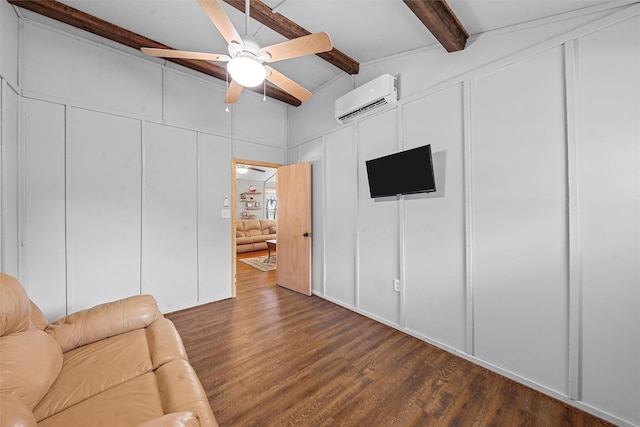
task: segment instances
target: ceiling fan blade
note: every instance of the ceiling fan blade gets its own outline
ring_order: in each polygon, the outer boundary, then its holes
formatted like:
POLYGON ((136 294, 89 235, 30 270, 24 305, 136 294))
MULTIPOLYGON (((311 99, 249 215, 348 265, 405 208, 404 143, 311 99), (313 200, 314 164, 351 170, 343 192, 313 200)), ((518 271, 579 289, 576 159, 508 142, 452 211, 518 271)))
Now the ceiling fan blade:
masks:
POLYGON ((268 52, 270 59, 265 59, 265 62, 273 62, 297 57, 312 54, 320 53, 332 50, 333 46, 331 39, 326 32, 312 34, 262 48, 258 52, 258 56, 268 52))
POLYGON ((269 73, 265 80, 267 80, 290 94, 301 101, 304 102, 309 99, 312 95, 312 93, 306 89, 276 70, 269 66, 265 66, 265 67, 269 73))
POLYGON ((231 80, 224 102, 228 104, 237 102, 238 99, 242 91, 243 87, 243 86, 233 80, 231 80))
POLYGON ((248 169, 253 170, 259 172, 265 172, 265 170, 255 167, 251 166, 249 166, 248 169))
POLYGON ((140 50, 147 55, 155 57, 172 58, 195 59, 215 61, 229 61, 231 58, 227 55, 198 52, 184 51, 169 49, 148 48, 144 47, 140 50))
POLYGON ((237 43, 243 46, 243 41, 228 16, 224 11, 218 0, 198 0, 198 3, 221 34, 228 44, 237 43))

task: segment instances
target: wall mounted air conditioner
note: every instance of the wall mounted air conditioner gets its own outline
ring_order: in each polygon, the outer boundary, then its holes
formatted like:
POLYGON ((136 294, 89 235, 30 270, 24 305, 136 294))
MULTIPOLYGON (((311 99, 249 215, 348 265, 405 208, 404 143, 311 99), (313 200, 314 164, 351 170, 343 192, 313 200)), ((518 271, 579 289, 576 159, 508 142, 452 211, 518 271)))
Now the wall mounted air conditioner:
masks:
POLYGON ((367 115, 371 114, 380 108, 386 105, 393 105, 397 104, 397 78, 389 74, 385 74, 368 82, 335 100, 334 108, 336 120, 342 124, 367 115))

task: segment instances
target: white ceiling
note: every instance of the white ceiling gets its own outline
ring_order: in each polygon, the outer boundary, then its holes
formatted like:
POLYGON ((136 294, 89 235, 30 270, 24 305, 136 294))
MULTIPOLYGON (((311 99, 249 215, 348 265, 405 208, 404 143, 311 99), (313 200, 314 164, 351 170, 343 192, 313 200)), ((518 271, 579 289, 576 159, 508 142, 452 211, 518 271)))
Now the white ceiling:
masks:
MULTIPOLYGON (((401 0, 283 0, 262 0, 271 8, 313 33, 323 31, 328 32, 336 48, 363 64, 378 59, 436 44, 436 40, 401 0)), ((226 43, 195 0, 61 0, 66 4, 177 49, 227 54, 226 43)), ((469 34, 473 35, 555 15, 608 3, 612 0, 448 0, 449 5, 469 34)), ((274 67, 312 92, 344 72, 313 55, 274 63, 274 67)), ((248 31, 263 46, 285 41, 284 37, 250 19, 248 31)), ((245 15, 222 1, 225 10, 240 33, 245 34, 245 15)), ((610 6, 631 2, 623 0, 615 0, 610 6)), ((22 11, 32 19, 40 19, 35 14, 22 11)))

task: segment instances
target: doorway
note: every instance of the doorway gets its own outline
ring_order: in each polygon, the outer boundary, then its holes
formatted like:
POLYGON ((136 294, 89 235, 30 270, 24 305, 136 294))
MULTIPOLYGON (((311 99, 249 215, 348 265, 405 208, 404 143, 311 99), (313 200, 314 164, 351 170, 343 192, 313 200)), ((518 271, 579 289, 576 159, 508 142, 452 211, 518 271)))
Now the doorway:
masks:
POLYGON ((236 221, 240 221, 252 219, 262 219, 277 220, 277 195, 276 188, 278 164, 235 158, 232 161, 232 193, 231 214, 232 222, 231 226, 232 238, 232 297, 236 297, 237 271, 237 256, 236 221))

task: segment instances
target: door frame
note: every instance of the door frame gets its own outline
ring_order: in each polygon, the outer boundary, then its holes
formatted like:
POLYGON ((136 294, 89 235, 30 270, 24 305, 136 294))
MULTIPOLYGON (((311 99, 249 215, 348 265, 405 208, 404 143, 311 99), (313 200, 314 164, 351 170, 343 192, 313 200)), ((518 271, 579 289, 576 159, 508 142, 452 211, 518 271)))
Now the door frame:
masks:
POLYGON ((236 182, 237 177, 236 170, 237 164, 246 164, 254 166, 260 166, 274 168, 276 169, 276 177, 277 175, 277 169, 283 165, 269 162, 236 158, 232 158, 231 163, 231 226, 230 224, 232 239, 231 238, 232 246, 232 273, 231 277, 232 281, 231 285, 232 291, 232 298, 236 298, 236 280, 237 276, 236 267, 237 258, 236 247, 236 242, 235 223, 237 216, 236 207, 237 203, 236 196, 237 189, 236 182))

